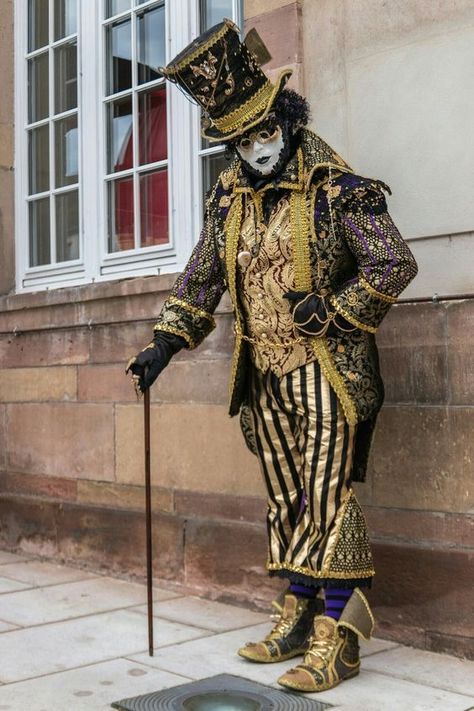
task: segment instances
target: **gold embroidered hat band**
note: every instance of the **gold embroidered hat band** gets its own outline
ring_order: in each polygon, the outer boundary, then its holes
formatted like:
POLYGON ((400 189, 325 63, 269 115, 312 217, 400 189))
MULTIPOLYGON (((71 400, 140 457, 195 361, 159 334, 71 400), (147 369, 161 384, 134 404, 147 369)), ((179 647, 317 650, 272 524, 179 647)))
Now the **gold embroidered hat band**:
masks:
POLYGON ((203 34, 182 50, 166 68, 160 67, 159 71, 166 78, 180 87, 189 97, 197 102, 203 110, 202 135, 210 141, 217 142, 233 139, 255 126, 266 118, 277 96, 292 74, 292 70, 288 69, 281 72, 276 83, 272 84, 261 68, 255 53, 249 49, 245 41, 241 43, 238 28, 232 21, 226 19, 203 34))

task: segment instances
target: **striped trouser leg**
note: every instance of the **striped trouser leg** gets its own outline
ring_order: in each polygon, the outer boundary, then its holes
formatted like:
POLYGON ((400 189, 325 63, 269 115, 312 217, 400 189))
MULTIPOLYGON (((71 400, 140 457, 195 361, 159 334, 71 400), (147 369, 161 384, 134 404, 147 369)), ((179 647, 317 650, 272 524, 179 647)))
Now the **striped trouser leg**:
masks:
POLYGON ((252 413, 258 454, 268 494, 269 571, 291 578, 324 585, 348 584, 367 584, 374 573, 364 516, 350 486, 355 428, 347 423, 338 399, 320 369, 318 362, 314 362, 293 371, 280 379, 270 372, 264 374, 254 371, 252 393, 252 413))

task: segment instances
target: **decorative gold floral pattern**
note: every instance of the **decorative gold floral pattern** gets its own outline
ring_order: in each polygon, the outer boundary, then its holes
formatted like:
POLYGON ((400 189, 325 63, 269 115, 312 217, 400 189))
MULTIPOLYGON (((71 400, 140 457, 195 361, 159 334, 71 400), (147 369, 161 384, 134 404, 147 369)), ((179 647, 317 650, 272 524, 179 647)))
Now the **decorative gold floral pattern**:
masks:
MULTIPOLYGON (((289 200, 284 196, 275 208, 259 246, 258 254, 252 258, 248 267, 240 270, 239 290, 245 315, 248 336, 252 339, 251 351, 254 364, 263 372, 269 369, 279 377, 304 364, 315 360, 315 355, 308 339, 295 340, 290 303, 282 297, 286 292, 295 288, 292 249, 289 200)), ((254 204, 250 201, 242 224, 240 249, 255 242, 256 219, 254 204)))

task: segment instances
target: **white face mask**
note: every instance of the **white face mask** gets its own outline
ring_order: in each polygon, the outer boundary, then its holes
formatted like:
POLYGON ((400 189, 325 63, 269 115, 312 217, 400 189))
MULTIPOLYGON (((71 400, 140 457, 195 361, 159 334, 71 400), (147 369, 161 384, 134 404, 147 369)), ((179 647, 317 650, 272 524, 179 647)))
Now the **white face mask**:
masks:
POLYGON ((251 134, 248 139, 243 139, 237 143, 236 149, 242 161, 247 164, 256 173, 265 176, 270 175, 278 164, 285 146, 285 143, 282 132, 281 127, 277 126, 275 132, 269 138, 266 131, 259 133, 251 134), (264 138, 261 137, 264 133, 264 138))

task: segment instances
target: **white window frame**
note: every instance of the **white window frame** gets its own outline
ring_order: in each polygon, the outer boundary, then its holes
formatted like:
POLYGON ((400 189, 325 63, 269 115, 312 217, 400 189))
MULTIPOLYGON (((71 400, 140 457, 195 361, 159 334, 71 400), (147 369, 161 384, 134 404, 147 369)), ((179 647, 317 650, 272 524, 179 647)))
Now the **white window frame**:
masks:
MULTIPOLYGON (((28 267, 29 244, 28 191, 28 149, 26 125, 28 120, 27 71, 27 0, 15 0, 15 185, 16 291, 22 292, 100 282, 118 278, 152 275, 179 271, 186 262, 198 236, 201 218, 201 182, 196 159, 200 145, 198 137, 198 112, 177 88, 168 84, 168 167, 170 244, 148 247, 111 254, 107 252, 106 153, 104 103, 105 66, 104 62, 103 1, 78 0, 78 93, 80 258, 74 262, 28 267)), ((166 62, 199 34, 199 4, 197 0, 166 0, 166 62)), ((140 10, 152 6, 154 0, 141 4, 140 10)))

